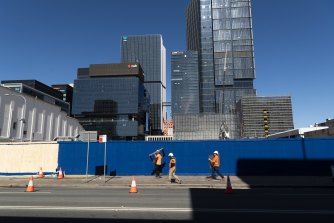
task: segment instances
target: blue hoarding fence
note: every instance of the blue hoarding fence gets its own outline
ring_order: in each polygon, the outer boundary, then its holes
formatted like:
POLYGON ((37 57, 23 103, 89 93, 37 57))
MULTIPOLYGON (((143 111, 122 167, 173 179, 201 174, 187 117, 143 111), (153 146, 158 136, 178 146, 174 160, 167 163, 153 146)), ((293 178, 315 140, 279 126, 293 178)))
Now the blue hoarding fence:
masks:
MULTIPOLYGON (((245 140, 201 141, 108 141, 106 147, 106 161, 107 175, 153 175, 154 164, 148 155, 160 148, 164 148, 166 156, 163 159, 163 174, 167 174, 169 159, 166 155, 171 152, 174 154, 177 160, 177 174, 182 175, 210 175, 210 168, 207 157, 217 150, 220 152, 221 164, 220 170, 226 175, 324 175, 331 175, 330 165, 334 165, 334 139, 328 138, 323 138, 319 139, 263 139, 245 140)), ((86 174, 86 166, 87 146, 87 142, 59 142, 59 150, 58 165, 63 167, 67 174, 83 175, 86 174)), ((104 163, 104 144, 96 142, 90 142, 88 174, 103 175, 104 163)))

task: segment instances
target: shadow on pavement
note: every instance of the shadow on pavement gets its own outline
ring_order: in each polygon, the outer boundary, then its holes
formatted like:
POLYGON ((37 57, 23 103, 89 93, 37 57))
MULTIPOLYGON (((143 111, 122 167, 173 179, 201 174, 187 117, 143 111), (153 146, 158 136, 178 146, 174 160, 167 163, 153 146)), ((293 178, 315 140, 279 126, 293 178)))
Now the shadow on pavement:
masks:
POLYGON ((313 188, 322 187, 334 187, 333 180, 332 166, 334 165, 334 160, 301 160, 293 159, 295 160, 273 159, 241 159, 237 161, 237 171, 236 175, 251 188, 258 187, 315 187, 313 188), (261 182, 261 176, 265 176, 265 182, 261 182))
POLYGON ((334 211, 332 211, 332 202, 331 197, 323 198, 331 191, 326 189, 317 197, 314 195, 307 198, 303 198, 303 194, 311 194, 313 189, 304 189, 296 200, 295 190, 291 189, 286 190, 258 189, 253 189, 249 190, 239 189, 235 190, 230 194, 225 193, 225 189, 201 188, 191 188, 190 192, 193 214, 193 221, 198 222, 223 222, 228 220, 230 222, 281 222, 289 222, 297 218, 299 222, 332 222, 334 215, 334 211))
POLYGON ((282 159, 239 159, 237 162, 237 176, 331 176, 331 166, 334 165, 334 160, 304 160, 288 159, 290 160, 282 159))

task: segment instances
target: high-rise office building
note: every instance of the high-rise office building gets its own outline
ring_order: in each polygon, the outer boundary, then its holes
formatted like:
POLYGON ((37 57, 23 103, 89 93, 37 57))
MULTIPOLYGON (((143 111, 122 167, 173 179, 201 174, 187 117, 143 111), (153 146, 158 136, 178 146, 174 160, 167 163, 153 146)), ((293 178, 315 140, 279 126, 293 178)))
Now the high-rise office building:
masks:
POLYGON ((197 51, 173 51, 171 57, 171 80, 172 102, 172 112, 174 115, 181 114, 199 114, 199 98, 198 75, 198 55, 197 51))
POLYGON ((150 134, 157 135, 162 134, 163 124, 163 119, 166 113, 163 104, 166 100, 166 50, 163 44, 162 35, 139 35, 137 36, 123 36, 121 39, 121 63, 140 63, 144 71, 145 77, 145 82, 144 84, 150 96, 150 120, 151 130, 150 134))
POLYGON ((173 111, 174 129, 174 139, 192 140, 197 139, 222 139, 246 137, 265 137, 274 132, 293 128, 291 102, 290 97, 256 97, 256 91, 252 85, 255 78, 254 49, 252 27, 251 0, 191 0, 187 10, 187 46, 188 52, 198 52, 198 98, 199 110, 198 114, 192 113, 182 107, 186 104, 178 103, 189 97, 190 85, 183 85, 182 91, 177 89, 173 84, 181 84, 185 75, 195 70, 191 67, 186 66, 184 61, 191 62, 190 58, 177 58, 179 55, 172 55, 172 106, 180 104, 181 109, 176 107, 173 111))
POLYGON ((144 85, 144 73, 139 63, 123 63, 121 64, 93 64, 88 68, 79 68, 77 78, 74 82, 74 88, 72 112, 74 116, 87 131, 97 131, 99 135, 106 134, 109 139, 123 139, 127 140, 140 139, 144 139, 148 114, 149 100, 144 85))
POLYGON ((186 113, 172 114, 175 124, 174 139, 201 139, 236 138, 240 137, 240 125, 236 108, 237 102, 244 96, 256 96, 256 91, 253 87, 253 82, 255 75, 251 8, 251 4, 250 0, 191 0, 187 8, 187 50, 198 51, 198 85, 199 113, 189 120, 186 113), (198 123, 196 127, 191 134, 189 134, 191 127, 194 123, 198 123))
POLYGON ((200 113, 207 113, 235 114, 236 104, 243 96, 253 96, 257 94, 253 86, 253 81, 255 78, 255 73, 252 25, 251 4, 251 0, 191 0, 187 10, 187 48, 190 50, 197 50, 199 53, 199 79, 200 101, 200 113))

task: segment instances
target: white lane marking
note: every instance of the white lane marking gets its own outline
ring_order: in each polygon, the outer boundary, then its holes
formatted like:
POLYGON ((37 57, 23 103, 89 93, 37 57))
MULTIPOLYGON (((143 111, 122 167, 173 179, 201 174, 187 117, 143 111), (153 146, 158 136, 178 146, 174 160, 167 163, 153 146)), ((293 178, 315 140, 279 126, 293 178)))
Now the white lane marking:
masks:
POLYGON ((51 194, 51 192, 0 192, 0 194, 51 194))
POLYGON ((143 207, 82 207, 60 206, 0 206, 0 211, 3 210, 51 210, 55 211, 59 210, 64 211, 64 210, 71 211, 124 211, 147 212, 181 212, 190 213, 194 212, 215 213, 260 213, 273 214, 271 213, 280 214, 329 214, 334 215, 334 210, 299 210, 267 209, 211 209, 201 208, 197 209, 187 208, 165 208, 143 207))
POLYGON ((169 212, 176 212, 174 211, 181 212, 190 212, 193 210, 190 208, 155 208, 127 207, 85 207, 55 206, 0 206, 0 211, 3 210, 59 210, 80 211, 130 211, 137 211, 152 212, 156 211, 169 212))

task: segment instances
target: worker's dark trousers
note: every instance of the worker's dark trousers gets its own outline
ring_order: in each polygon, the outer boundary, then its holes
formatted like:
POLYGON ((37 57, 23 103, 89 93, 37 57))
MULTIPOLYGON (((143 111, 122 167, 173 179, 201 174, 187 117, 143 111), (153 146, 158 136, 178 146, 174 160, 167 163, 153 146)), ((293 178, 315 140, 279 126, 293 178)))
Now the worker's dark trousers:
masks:
POLYGON ((216 172, 223 180, 224 178, 224 177, 222 173, 220 172, 219 167, 212 167, 212 172, 211 176, 212 178, 216 178, 215 173, 216 172))
POLYGON ((156 177, 160 177, 161 175, 162 169, 161 165, 159 165, 155 164, 155 171, 156 177))

